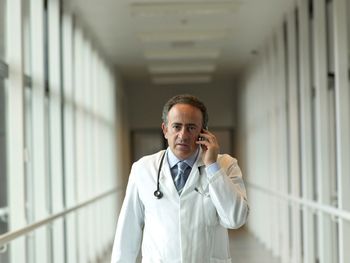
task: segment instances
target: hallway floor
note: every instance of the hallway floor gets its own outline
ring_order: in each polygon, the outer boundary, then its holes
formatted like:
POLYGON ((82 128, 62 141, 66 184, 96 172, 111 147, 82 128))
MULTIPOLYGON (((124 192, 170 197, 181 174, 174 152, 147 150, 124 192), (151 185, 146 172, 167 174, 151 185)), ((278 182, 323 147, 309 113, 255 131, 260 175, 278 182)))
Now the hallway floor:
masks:
POLYGON ((280 263, 281 261, 277 258, 273 257, 272 253, 265 248, 261 243, 259 243, 257 239, 249 233, 243 228, 236 230, 232 230, 229 232, 232 261, 234 263, 280 263))
MULTIPOLYGON (((280 263, 281 261, 277 258, 273 257, 271 253, 260 243, 248 231, 243 228, 236 230, 229 230, 231 253, 232 259, 232 263, 280 263)), ((110 263, 110 253, 107 253, 105 258, 98 262, 102 263, 110 263)), ((141 262, 139 258, 137 262, 141 262)))

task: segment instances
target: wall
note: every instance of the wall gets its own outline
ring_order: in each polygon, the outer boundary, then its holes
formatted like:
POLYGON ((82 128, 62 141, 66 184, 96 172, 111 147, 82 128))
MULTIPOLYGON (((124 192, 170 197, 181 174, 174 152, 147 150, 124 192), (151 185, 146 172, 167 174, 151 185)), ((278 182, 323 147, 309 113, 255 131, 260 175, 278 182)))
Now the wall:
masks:
POLYGON ((178 94, 185 93, 193 94, 201 99, 207 106, 209 114, 209 127, 233 127, 236 125, 235 110, 235 89, 232 81, 224 81, 210 85, 199 84, 189 85, 156 85, 132 83, 127 84, 126 90, 129 103, 128 109, 131 129, 160 128, 161 122, 161 114, 164 103, 171 97, 178 94))
POLYGON ((257 58, 251 63, 239 82, 239 138, 240 159, 244 170, 251 210, 248 226, 250 231, 276 255, 280 257, 282 262, 304 263, 315 262, 325 263, 334 262, 346 263, 350 257, 350 196, 349 191, 350 175, 350 121, 349 56, 350 52, 348 35, 350 27, 349 12, 349 1, 340 0, 326 1, 315 1, 299 0, 280 23, 273 29, 264 46, 259 49, 257 58))

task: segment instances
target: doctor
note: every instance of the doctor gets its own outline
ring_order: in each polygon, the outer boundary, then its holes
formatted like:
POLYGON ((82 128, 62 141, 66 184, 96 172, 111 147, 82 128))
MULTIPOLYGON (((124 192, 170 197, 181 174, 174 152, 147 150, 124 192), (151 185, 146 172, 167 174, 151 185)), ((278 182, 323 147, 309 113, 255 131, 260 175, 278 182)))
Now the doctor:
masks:
POLYGON ((208 120, 208 115, 205 105, 195 97, 190 95, 179 95, 170 99, 164 106, 162 116, 162 131, 170 146, 165 150, 142 158, 133 164, 130 175, 125 197, 120 214, 117 226, 111 261, 113 263, 135 263, 142 243, 142 263, 227 263, 231 262, 227 229, 238 228, 245 223, 249 211, 244 183, 236 160, 227 154, 219 155, 219 147, 216 137, 206 129, 208 120))

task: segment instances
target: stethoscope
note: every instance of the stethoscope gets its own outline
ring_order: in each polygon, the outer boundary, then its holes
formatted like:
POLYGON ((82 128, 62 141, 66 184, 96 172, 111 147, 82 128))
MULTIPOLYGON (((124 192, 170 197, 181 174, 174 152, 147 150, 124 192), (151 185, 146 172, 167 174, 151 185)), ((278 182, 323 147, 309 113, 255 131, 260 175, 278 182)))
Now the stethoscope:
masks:
POLYGON ((163 163, 164 158, 166 154, 166 151, 165 151, 162 156, 158 169, 157 180, 157 188, 155 192, 154 191, 154 195, 157 199, 161 199, 163 197, 163 193, 160 191, 159 182, 160 177, 160 173, 163 163))
MULTIPOLYGON (((159 182, 160 180, 160 174, 164 159, 165 155, 166 155, 166 151, 165 151, 162 156, 158 169, 157 180, 157 188, 155 192, 154 190, 154 195, 157 199, 161 199, 163 197, 163 193, 160 190, 159 182)), ((195 188, 195 192, 196 190, 199 194, 200 193, 198 189, 199 188, 195 188)), ((198 168, 200 175, 201 173, 200 167, 199 166, 198 168)))

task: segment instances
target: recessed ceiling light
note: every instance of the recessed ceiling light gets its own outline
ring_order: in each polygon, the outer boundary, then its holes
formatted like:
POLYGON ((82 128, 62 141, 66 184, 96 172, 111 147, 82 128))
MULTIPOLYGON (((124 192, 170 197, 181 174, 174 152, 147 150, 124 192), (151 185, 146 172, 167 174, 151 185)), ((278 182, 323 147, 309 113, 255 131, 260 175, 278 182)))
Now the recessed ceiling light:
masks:
POLYGON ((148 68, 150 73, 157 74, 179 73, 194 73, 198 72, 203 73, 209 73, 214 71, 216 67, 214 64, 202 64, 204 63, 196 64, 191 64, 185 63, 187 64, 172 64, 154 65, 150 65, 148 68))
POLYGON ((139 34, 140 41, 147 43, 156 42, 160 42, 193 41, 206 41, 219 40, 227 38, 231 33, 227 30, 219 30, 215 31, 175 31, 171 32, 167 31, 147 32, 143 32, 139 34))
POLYGON ((192 41, 174 41, 170 42, 171 47, 176 48, 188 48, 195 47, 195 42, 191 40, 192 41))
POLYGON ((220 50, 218 49, 171 49, 167 50, 146 50, 144 53, 145 58, 151 60, 174 60, 195 59, 216 59, 218 58, 220 54, 220 50))
POLYGON ((172 84, 189 83, 187 84, 196 83, 207 83, 211 82, 212 78, 211 76, 205 75, 195 75, 193 76, 170 76, 154 77, 152 78, 152 82, 156 84, 172 84))
POLYGON ((174 1, 172 2, 136 2, 130 4, 130 10, 132 15, 141 16, 157 16, 180 15, 202 15, 225 14, 230 14, 237 11, 240 4, 240 1, 177 1, 179 2, 174 1))

